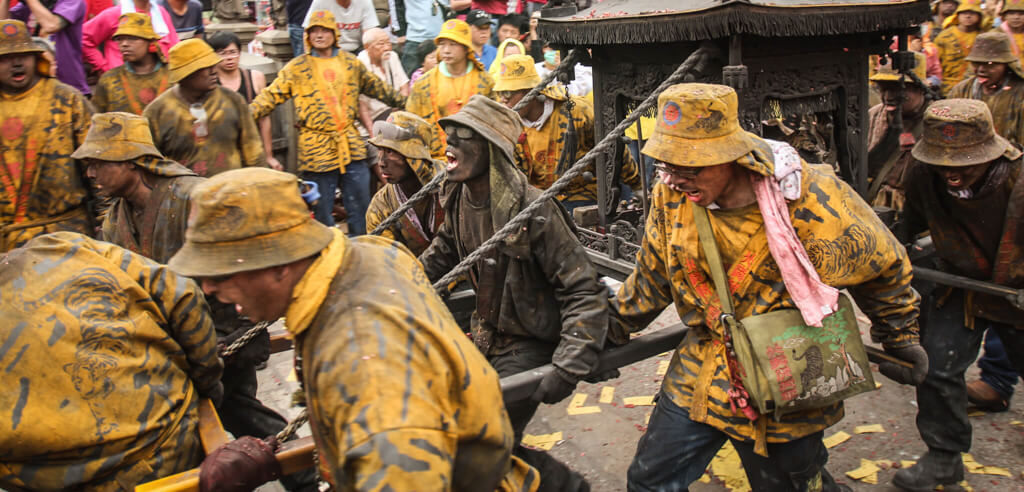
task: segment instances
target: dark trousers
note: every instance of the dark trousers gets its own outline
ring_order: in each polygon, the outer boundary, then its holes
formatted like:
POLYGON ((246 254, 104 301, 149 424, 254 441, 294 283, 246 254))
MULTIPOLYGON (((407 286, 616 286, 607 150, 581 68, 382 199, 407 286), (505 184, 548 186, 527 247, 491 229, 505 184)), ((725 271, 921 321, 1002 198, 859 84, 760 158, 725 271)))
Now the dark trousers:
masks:
POLYGON ((982 356, 978 361, 978 366, 981 371, 980 379, 1008 400, 1013 396, 1014 387, 1020 376, 1011 363, 1001 340, 994 330, 988 330, 985 335, 982 356))
POLYGON ((986 329, 996 331, 1004 344, 1011 361, 1018 371, 1024 371, 1024 333, 1016 331, 1012 326, 975 318, 974 329, 968 329, 964 323, 963 294, 955 293, 941 306, 937 306, 933 296, 926 297, 922 305, 921 330, 921 344, 929 356, 929 371, 925 380, 917 389, 918 412, 917 419, 918 430, 930 451, 940 451, 946 454, 966 452, 970 449, 972 430, 967 414, 967 396, 964 375, 977 356, 986 329))
POLYGON ((700 477, 726 440, 730 440, 738 453, 753 491, 780 492, 814 490, 819 482, 823 491, 828 492, 840 490, 824 467, 828 459, 828 453, 822 441, 823 432, 817 432, 787 443, 768 443, 768 458, 754 454, 754 443, 732 439, 722 432, 706 424, 694 422, 689 417, 688 410, 676 405, 662 393, 653 411, 647 429, 639 442, 636 454, 628 471, 627 490, 632 491, 687 491, 689 485, 700 477))
MULTIPOLYGON (((543 451, 524 448, 520 444, 525 429, 540 404, 528 398, 514 402, 506 402, 506 408, 515 436, 515 446, 513 453, 539 472, 541 481, 538 492, 589 491, 589 485, 581 475, 543 451)), ((556 345, 542 342, 527 341, 519 344, 511 352, 489 357, 489 361, 498 373, 499 377, 505 377, 532 369, 550 363, 556 345)))
POLYGON ((365 224, 365 216, 370 200, 370 172, 367 159, 351 161, 346 167, 343 175, 338 170, 326 172, 301 172, 302 179, 317 183, 320 198, 313 210, 316 220, 330 227, 336 225, 332 214, 334 203, 335 192, 340 184, 342 191, 343 204, 348 215, 347 222, 349 236, 366 235, 365 224))
MULTIPOLYGON (((239 364, 230 364, 226 366, 222 382, 224 386, 224 397, 221 405, 217 410, 225 429, 236 437, 251 436, 261 439, 279 433, 287 424, 286 420, 276 412, 262 404, 256 397, 258 382, 255 364, 243 362, 239 364)), ((315 471, 311 469, 281 477, 280 481, 288 491, 310 492, 319 491, 315 471)))

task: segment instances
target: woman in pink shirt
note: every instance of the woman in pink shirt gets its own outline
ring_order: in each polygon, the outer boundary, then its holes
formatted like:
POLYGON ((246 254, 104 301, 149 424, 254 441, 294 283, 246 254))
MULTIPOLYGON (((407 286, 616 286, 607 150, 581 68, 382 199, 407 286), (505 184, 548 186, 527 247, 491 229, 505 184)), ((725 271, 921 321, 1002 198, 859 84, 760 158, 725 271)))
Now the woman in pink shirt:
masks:
POLYGON ((109 7, 85 23, 83 30, 82 50, 85 60, 96 70, 101 73, 124 64, 117 44, 110 38, 117 29, 119 19, 122 14, 132 12, 149 13, 152 20, 154 29, 161 38, 157 43, 165 55, 179 40, 169 13, 155 2, 148 0, 126 0, 120 5, 109 7), (160 16, 154 16, 158 12, 160 16))

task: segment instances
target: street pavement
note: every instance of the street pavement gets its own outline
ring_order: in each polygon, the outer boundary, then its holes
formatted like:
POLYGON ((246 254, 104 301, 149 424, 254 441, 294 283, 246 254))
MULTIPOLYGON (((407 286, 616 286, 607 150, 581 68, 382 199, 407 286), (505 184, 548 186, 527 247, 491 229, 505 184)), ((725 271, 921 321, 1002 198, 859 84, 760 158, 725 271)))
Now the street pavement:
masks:
MULTIPOLYGON (((666 353, 622 368, 620 378, 597 384, 581 383, 573 397, 555 405, 542 405, 525 433, 541 445, 552 444, 551 454, 586 476, 595 492, 625 491, 626 472, 653 406, 646 405, 648 399, 657 393, 671 354, 666 353)), ((918 458, 926 450, 915 428, 916 400, 914 389, 894 383, 877 372, 873 366, 875 382, 882 384, 878 390, 846 401, 846 418, 825 432, 826 439, 843 431, 851 437, 831 448, 828 469, 834 477, 858 491, 898 491, 890 483, 896 468, 918 458), (880 425, 882 432, 857 433, 858 427, 880 425), (845 473, 859 470, 864 477, 855 481, 845 473)), ((971 418, 974 428, 971 456, 975 460, 966 476, 967 490, 997 492, 1024 491, 1024 402, 1013 402, 1008 412, 990 414, 974 411, 971 418)), ((298 388, 292 369, 291 352, 273 354, 266 370, 261 370, 259 398, 290 419, 300 410, 289 407, 292 393, 298 388)), ((735 453, 724 447, 700 481, 690 487, 693 492, 743 491, 749 489, 735 453)), ((679 321, 670 307, 647 331, 654 331, 679 321)), ((282 490, 277 484, 259 489, 264 492, 282 490)), ((977 369, 972 367, 967 379, 977 378, 977 369)), ((866 319, 862 319, 862 334, 867 332, 866 319)), ((299 435, 309 435, 308 424, 299 435)))

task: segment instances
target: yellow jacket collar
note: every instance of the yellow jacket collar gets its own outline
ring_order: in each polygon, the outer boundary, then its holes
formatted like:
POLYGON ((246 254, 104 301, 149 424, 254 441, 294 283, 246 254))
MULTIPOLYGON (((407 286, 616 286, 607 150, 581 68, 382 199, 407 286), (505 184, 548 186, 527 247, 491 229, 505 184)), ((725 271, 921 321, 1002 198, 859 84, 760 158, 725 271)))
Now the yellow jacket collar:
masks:
POLYGON ((305 331, 312 322, 328 294, 330 286, 344 258, 347 247, 347 239, 344 233, 337 229, 333 229, 334 238, 311 265, 299 282, 293 289, 290 302, 285 317, 285 326, 289 336, 293 338, 305 331))

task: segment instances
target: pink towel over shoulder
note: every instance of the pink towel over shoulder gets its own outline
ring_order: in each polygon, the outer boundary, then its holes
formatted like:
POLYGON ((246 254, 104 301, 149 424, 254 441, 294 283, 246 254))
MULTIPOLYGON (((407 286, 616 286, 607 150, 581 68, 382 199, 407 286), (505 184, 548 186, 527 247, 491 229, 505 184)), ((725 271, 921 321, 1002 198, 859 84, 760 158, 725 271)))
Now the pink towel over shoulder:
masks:
POLYGON ((786 201, 799 198, 800 188, 801 161, 795 149, 784 143, 766 140, 773 149, 775 172, 773 176, 752 175, 754 191, 764 221, 768 244, 772 256, 778 265, 786 288, 800 312, 806 324, 820 327, 824 318, 835 312, 838 306, 838 290, 823 283, 810 260, 792 225, 786 201))

